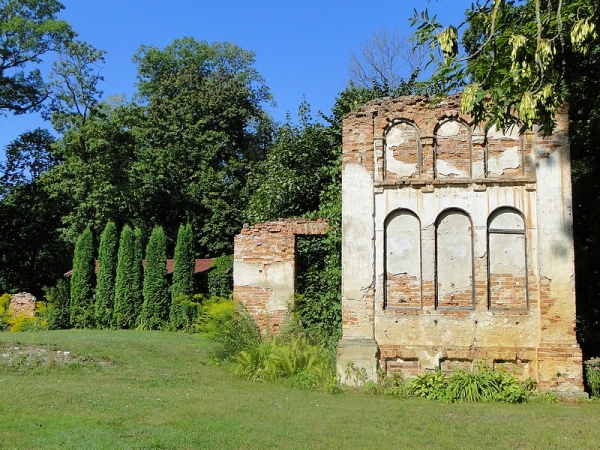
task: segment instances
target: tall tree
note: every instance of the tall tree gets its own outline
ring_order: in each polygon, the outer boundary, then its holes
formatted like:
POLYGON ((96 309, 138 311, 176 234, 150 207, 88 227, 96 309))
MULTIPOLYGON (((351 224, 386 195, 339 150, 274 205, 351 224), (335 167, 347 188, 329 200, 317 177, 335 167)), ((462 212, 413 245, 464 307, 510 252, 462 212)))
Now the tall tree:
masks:
POLYGON ((254 55, 232 44, 199 42, 185 37, 162 49, 151 47, 142 47, 134 59, 138 65, 138 84, 140 98, 145 102, 143 120, 135 130, 138 143, 134 174, 138 192, 140 226, 155 223, 162 225, 168 235, 175 235, 180 223, 190 223, 197 234, 196 249, 203 254, 214 255, 232 250, 232 239, 242 225, 242 214, 247 202, 246 184, 248 173, 254 162, 263 157, 265 136, 269 137, 269 123, 262 107, 271 97, 254 65, 254 55), (159 212, 169 210, 168 216, 159 212))
POLYGON ((39 298, 43 295, 43 287, 52 285, 71 267, 73 252, 71 245, 65 245, 60 239, 61 216, 68 213, 68 205, 64 197, 51 198, 44 189, 42 177, 59 161, 52 153, 53 138, 46 130, 38 129, 31 132, 26 132, 8 145, 5 152, 6 164, 4 171, 0 174, 0 287, 3 292, 27 291, 39 298))
POLYGON ((144 301, 142 307, 139 319, 139 324, 142 329, 148 329, 152 330, 159 329, 166 325, 169 317, 170 298, 169 297, 169 288, 167 280, 166 259, 166 238, 162 227, 157 226, 153 230, 146 248, 146 265, 144 273, 143 292, 144 301))
POLYGON ((95 264, 93 242, 93 236, 90 229, 86 228, 79 237, 76 244, 73 261, 71 283, 71 324, 77 328, 88 328, 94 326, 94 299, 95 273, 95 264))
POLYGON ((116 328, 132 329, 135 328, 143 300, 142 293, 142 287, 140 284, 141 264, 142 258, 138 249, 140 246, 135 233, 129 225, 125 225, 121 232, 117 260, 114 308, 112 318, 112 326, 116 328))
POLYGON ((115 298, 115 282, 117 262, 117 249, 118 239, 116 226, 114 222, 108 222, 101 236, 100 241, 98 255, 98 268, 96 290, 95 315, 96 325, 101 328, 109 328, 111 324, 115 298))
POLYGON ((62 4, 54 0, 0 0, 0 113, 11 112, 15 114, 21 114, 31 110, 38 110, 49 93, 38 68, 30 67, 42 62, 42 57, 49 53, 59 50, 64 44, 72 39, 74 33, 66 22, 57 18, 57 14, 64 8, 62 4))
POLYGON ((194 292, 195 255, 193 249, 193 236, 191 224, 181 225, 178 233, 174 256, 173 278, 171 288, 171 297, 170 320, 171 325, 180 330, 185 324, 184 317, 184 310, 178 297, 185 296, 190 299, 194 292))

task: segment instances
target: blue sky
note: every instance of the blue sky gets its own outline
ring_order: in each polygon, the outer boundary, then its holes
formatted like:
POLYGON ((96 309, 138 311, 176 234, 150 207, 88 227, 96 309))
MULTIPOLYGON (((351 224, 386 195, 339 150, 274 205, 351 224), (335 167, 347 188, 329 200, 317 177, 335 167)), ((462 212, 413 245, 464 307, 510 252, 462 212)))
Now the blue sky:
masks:
MULTIPOLYGON (((172 43, 174 39, 189 36, 197 40, 233 42, 244 49, 256 52, 255 66, 264 78, 273 95, 277 106, 268 108, 276 120, 283 121, 288 110, 294 118, 303 96, 315 111, 329 112, 335 97, 348 83, 348 67, 351 53, 359 51, 362 44, 378 30, 385 29, 411 35, 408 20, 413 14, 413 8, 434 10, 443 23, 457 23, 470 2, 464 1, 399 0, 388 2, 376 2, 364 0, 281 1, 269 0, 248 1, 232 0, 61 0, 65 7, 60 15, 79 33, 79 38, 106 52, 106 64, 102 73, 105 79, 101 86, 105 98, 110 95, 125 94, 129 100, 135 90, 136 68, 131 59, 142 44, 162 48, 172 43)), ((40 126, 51 128, 34 114, 16 117, 0 117, 0 151, 23 131, 40 126)))

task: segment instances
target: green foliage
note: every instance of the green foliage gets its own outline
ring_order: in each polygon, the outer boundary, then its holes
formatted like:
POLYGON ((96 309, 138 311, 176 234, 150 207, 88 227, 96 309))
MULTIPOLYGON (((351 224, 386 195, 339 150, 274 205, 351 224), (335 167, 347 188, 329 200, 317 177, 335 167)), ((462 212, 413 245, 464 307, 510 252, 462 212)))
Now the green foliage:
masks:
POLYGON ((28 71, 32 64, 40 63, 43 55, 54 51, 72 38, 73 32, 70 27, 65 21, 57 19, 57 14, 63 9, 63 5, 55 0, 5 0, 0 3, 0 52, 3 56, 0 65, 0 112, 10 111, 16 114, 24 113, 30 110, 38 110, 48 93, 38 68, 28 71))
POLYGON ((94 326, 94 305, 95 265, 93 243, 93 237, 90 229, 86 228, 81 234, 78 239, 75 248, 71 281, 70 287, 71 291, 70 298, 71 299, 70 306, 71 310, 70 319, 72 326, 79 328, 88 328, 94 326))
POLYGON ((115 298, 115 282, 117 263, 117 251, 118 239, 116 226, 114 222, 108 222, 101 236, 99 248, 98 260, 99 264, 97 278, 95 311, 96 325, 100 328, 109 328, 111 324, 115 298))
POLYGON ((332 129, 311 119, 309 104, 304 102, 300 105, 298 115, 299 125, 293 124, 290 119, 278 128, 274 143, 269 147, 266 159, 257 167, 252 176, 253 194, 246 212, 248 219, 253 223, 289 217, 298 217, 309 212, 315 211, 319 208, 320 194, 331 179, 329 168, 335 164, 339 153, 338 136, 332 129))
POLYGON ((201 295, 195 295, 192 300, 188 295, 180 294, 172 299, 169 318, 170 327, 176 330, 191 331, 195 331, 195 323, 203 308, 201 295))
POLYGON ((575 54, 581 60, 589 52, 597 37, 595 26, 596 16, 594 3, 587 0, 578 0, 546 3, 539 0, 531 0, 524 2, 509 2, 499 1, 475 3, 465 12, 465 19, 459 27, 443 27, 434 16, 430 17, 427 10, 421 13, 416 12, 411 22, 416 29, 414 38, 417 43, 440 49, 443 56, 442 60, 432 55, 431 61, 437 67, 431 81, 439 90, 439 98, 463 88, 462 111, 468 113, 478 122, 491 122, 500 130, 516 124, 523 131, 539 124, 547 134, 553 130, 556 110, 565 102, 565 78, 572 67, 567 63, 570 55, 575 54), (462 37, 466 54, 460 56, 458 42, 461 37, 462 27, 467 28, 462 37))
MULTIPOLYGON (((213 296, 205 298, 201 295, 197 295, 193 298, 202 303, 201 313, 197 316, 195 324, 195 330, 199 333, 211 338, 217 339, 224 331, 233 326, 232 322, 236 313, 236 303, 231 299, 213 296)), ((250 328, 252 337, 254 335, 255 329, 250 328)))
POLYGON ((121 232, 117 261, 114 309, 112 317, 112 326, 116 328, 121 328, 130 329, 135 328, 137 319, 143 302, 141 277, 142 273, 142 263, 140 235, 139 230, 133 231, 129 225, 125 225, 121 232))
POLYGON ((227 298, 231 298, 233 291, 233 255, 226 255, 215 258, 208 274, 208 291, 210 295, 227 298))
POLYGON ((144 101, 143 114, 133 130, 136 136, 136 161, 132 168, 136 186, 136 213, 147 223, 161 224, 169 236, 175 234, 179 224, 189 222, 196 233, 195 249, 202 255, 218 255, 232 252, 233 237, 241 227, 248 196, 246 185, 249 172, 256 162, 263 157, 264 145, 269 136, 270 120, 263 110, 263 105, 272 98, 263 80, 254 67, 254 54, 229 43, 209 43, 183 37, 162 49, 143 45, 133 59, 138 64, 139 96, 144 101))
POLYGON ((526 383, 519 382, 512 374, 501 370, 494 370, 485 364, 480 364, 471 371, 459 370, 453 372, 451 376, 447 377, 438 369, 434 371, 426 371, 415 378, 407 380, 406 391, 409 395, 437 400, 445 402, 492 402, 521 403, 527 401, 530 395, 531 387, 526 383))
POLYGON ((174 256, 174 260, 173 279, 171 287, 171 299, 172 299, 169 318, 171 326, 177 329, 183 329, 189 326, 193 321, 188 323, 188 316, 186 303, 176 299, 181 298, 187 298, 192 297, 194 286, 195 258, 193 248, 193 235, 191 225, 187 224, 186 226, 181 225, 178 233, 174 256))
POLYGON ((319 346, 309 344, 305 338, 293 337, 288 340, 275 339, 265 340, 255 347, 240 352, 236 357, 236 373, 246 379, 253 381, 272 381, 286 378, 291 379, 296 386, 308 389, 316 389, 326 385, 331 378, 335 378, 331 353, 319 346))
POLYGON ((73 253, 72 247, 60 240, 61 217, 68 212, 65 198, 51 198, 44 188, 41 177, 59 162, 57 157, 52 153, 52 146, 55 140, 46 130, 37 129, 22 134, 5 148, 6 162, 0 177, 0 291, 19 292, 30 292, 39 299, 43 294, 43 286, 49 285, 71 268, 73 253))
POLYGON ((146 265, 144 273, 143 292, 144 299, 139 319, 139 328, 153 330, 162 328, 168 323, 170 302, 169 293, 169 288, 167 280, 166 259, 166 238, 162 227, 157 226, 153 230, 146 248, 146 265))
POLYGON ((584 362, 585 371, 586 383, 590 392, 591 396, 596 397, 600 397, 600 358, 595 357, 584 362))
POLYGON ((61 279, 57 281, 56 285, 45 290, 45 298, 49 309, 48 326, 49 330, 66 329, 70 328, 70 290, 69 281, 66 279, 61 279))
POLYGON ((198 321, 198 329, 212 335, 212 338, 217 344, 210 356, 217 361, 233 360, 241 351, 256 348, 261 342, 261 334, 254 320, 242 304, 235 304, 233 316, 229 321, 229 312, 230 306, 224 302, 220 305, 209 306, 206 313, 201 316, 198 321))

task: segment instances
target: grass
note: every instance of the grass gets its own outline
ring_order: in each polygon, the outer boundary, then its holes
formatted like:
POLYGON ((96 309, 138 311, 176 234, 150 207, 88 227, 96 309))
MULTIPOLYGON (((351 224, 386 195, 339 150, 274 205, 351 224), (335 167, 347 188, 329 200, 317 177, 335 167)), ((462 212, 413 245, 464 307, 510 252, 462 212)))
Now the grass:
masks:
POLYGON ((600 448, 600 402, 508 405, 504 404, 443 404, 429 400, 376 397, 350 392, 335 395, 294 390, 280 383, 261 384, 238 380, 229 367, 208 365, 208 342, 188 334, 159 332, 70 330, 32 333, 0 333, 0 449, 258 449, 281 448, 316 449, 433 448, 456 449, 480 448, 509 449, 582 449, 600 448), (15 347, 30 352, 30 358, 2 358, 2 354, 16 354, 15 347), (40 355, 59 355, 48 365, 40 362, 40 355), (70 352, 69 358, 64 358, 64 351, 70 352))

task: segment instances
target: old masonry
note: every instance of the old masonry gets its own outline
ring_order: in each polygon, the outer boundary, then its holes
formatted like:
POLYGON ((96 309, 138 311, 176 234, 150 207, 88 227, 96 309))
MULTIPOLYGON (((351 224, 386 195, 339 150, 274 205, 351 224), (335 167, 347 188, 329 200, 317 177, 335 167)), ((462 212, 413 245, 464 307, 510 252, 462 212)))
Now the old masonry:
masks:
POLYGON ((432 108, 421 98, 375 101, 345 118, 343 141, 343 284, 342 289, 343 337, 338 350, 338 369, 341 373, 348 362, 364 368, 374 380, 378 364, 384 370, 409 376, 438 367, 443 371, 470 367, 479 360, 517 372, 520 377, 537 379, 542 389, 575 394, 582 391, 582 355, 575 336, 575 308, 569 148, 567 111, 559 111, 555 133, 546 137, 539 133, 502 132, 475 127, 471 118, 460 113, 460 98, 455 96, 432 108))
MULTIPOLYGON (((338 346, 338 371, 343 381, 348 363, 365 370, 369 379, 376 380, 377 367, 407 377, 438 368, 447 373, 457 368, 469 369, 481 361, 538 381, 540 388, 574 396, 583 392, 582 355, 575 334, 575 304, 570 171, 567 111, 559 111, 553 135, 530 132, 522 136, 514 129, 505 132, 474 125, 471 117, 460 113, 460 96, 452 96, 433 108, 425 99, 416 97, 376 100, 345 117, 343 133, 342 303, 343 337, 338 346)), ((298 234, 323 234, 327 224, 291 221, 270 223, 244 229, 236 241, 234 261, 234 295, 246 304, 263 327, 267 316, 279 320, 293 293, 293 237, 298 234)))

